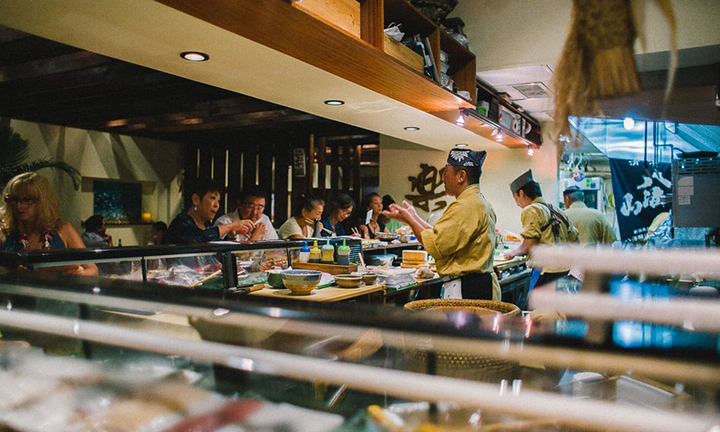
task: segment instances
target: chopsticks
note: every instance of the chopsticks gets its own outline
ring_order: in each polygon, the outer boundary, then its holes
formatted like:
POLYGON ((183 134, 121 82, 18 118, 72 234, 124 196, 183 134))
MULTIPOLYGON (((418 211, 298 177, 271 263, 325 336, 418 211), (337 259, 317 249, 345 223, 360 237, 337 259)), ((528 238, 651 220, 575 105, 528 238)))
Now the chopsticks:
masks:
POLYGON ((197 286, 210 279, 222 273, 222 269, 220 269, 205 277, 200 280, 191 286, 191 288, 197 287, 197 286))
POLYGON ((323 231, 324 231, 330 234, 335 234, 335 232, 330 230, 323 227, 322 230, 323 231))
POLYGON ((354 234, 356 234, 360 235, 360 234, 357 228, 356 227, 352 227, 351 229, 354 234))

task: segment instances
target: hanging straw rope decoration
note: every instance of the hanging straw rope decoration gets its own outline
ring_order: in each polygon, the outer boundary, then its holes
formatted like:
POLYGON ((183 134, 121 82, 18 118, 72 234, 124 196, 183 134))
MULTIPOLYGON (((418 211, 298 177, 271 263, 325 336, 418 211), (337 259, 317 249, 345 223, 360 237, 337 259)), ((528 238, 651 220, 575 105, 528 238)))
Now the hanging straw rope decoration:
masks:
MULTIPOLYGON (((599 99, 623 97, 639 93, 640 87, 633 54, 633 46, 637 35, 631 0, 573 0, 572 21, 570 30, 553 78, 553 87, 555 92, 554 131, 556 138, 562 134, 569 136, 570 128, 568 116, 578 117, 602 115, 598 103, 599 99)), ((675 17, 669 0, 654 0, 661 10, 669 25, 672 45, 669 71, 662 113, 663 119, 673 85, 677 61, 677 45, 675 17)))
POLYGON ((555 117, 556 133, 568 134, 569 130, 568 116, 590 116, 599 114, 598 99, 609 97, 618 97, 638 93, 640 88, 633 56, 633 46, 636 34, 629 0, 573 0, 571 28, 554 75, 553 86, 555 90, 555 117))

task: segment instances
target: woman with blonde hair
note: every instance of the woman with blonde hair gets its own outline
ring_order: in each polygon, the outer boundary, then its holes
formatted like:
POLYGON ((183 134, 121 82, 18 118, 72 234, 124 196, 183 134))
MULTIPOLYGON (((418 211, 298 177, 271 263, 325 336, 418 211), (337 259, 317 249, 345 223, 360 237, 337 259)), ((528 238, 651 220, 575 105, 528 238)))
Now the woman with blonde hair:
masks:
MULTIPOLYGON (((70 224, 61 220, 60 213, 60 202, 46 177, 34 172, 18 174, 8 182, 3 191, 3 202, 0 208, 1 228, 5 238, 0 249, 7 251, 33 251, 53 249, 78 248, 85 248, 84 244, 77 230, 70 224)), ((97 268, 95 264, 90 263, 77 266, 64 266, 57 268, 64 273, 91 275, 97 275, 97 268)))

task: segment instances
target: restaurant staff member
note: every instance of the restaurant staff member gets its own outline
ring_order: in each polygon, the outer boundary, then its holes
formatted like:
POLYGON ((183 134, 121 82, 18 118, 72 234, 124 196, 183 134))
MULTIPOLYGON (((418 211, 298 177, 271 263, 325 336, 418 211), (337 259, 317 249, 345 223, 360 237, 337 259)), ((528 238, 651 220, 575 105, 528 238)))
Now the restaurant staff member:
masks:
MULTIPOLYGON (((550 245, 576 241, 579 233, 565 213, 548 203, 542 196, 540 185, 533 179, 532 171, 528 170, 513 181, 510 186, 513 196, 517 205, 522 208, 521 216, 522 228, 521 233, 522 241, 517 248, 503 254, 506 259, 521 255, 526 255, 536 244, 543 244, 550 245)), ((570 269, 566 267, 546 267, 539 269, 533 269, 531 282, 529 290, 567 275, 570 269)))
POLYGON ((614 231, 603 214, 598 210, 587 207, 584 201, 584 192, 577 186, 569 186, 563 193, 563 200, 566 208, 565 212, 579 232, 579 241, 583 244, 611 244, 617 239, 614 231))
POLYGON ((487 155, 486 151, 475 151, 457 148, 450 151, 442 177, 446 193, 457 198, 446 209, 434 226, 429 224, 419 217, 414 208, 404 200, 401 207, 393 203, 382 214, 409 225, 422 245, 435 260, 437 271, 442 278, 457 278, 443 284, 446 291, 445 297, 460 297, 456 294, 447 296, 447 291, 460 292, 463 299, 490 299, 499 301, 501 297, 500 285, 493 270, 495 243, 495 229, 496 217, 491 205, 480 192, 479 180, 482 172, 481 168, 487 155))

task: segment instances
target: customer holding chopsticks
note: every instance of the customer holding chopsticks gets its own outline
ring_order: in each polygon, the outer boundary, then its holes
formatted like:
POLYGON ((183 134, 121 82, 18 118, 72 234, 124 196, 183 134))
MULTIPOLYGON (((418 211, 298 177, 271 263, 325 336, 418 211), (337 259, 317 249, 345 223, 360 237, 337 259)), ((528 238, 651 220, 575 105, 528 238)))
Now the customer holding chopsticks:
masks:
MULTIPOLYGON (((344 193, 339 193, 330 198, 329 202, 321 222, 322 224, 321 235, 325 237, 338 236, 344 236, 348 235, 343 224, 343 223, 352 213, 355 207, 355 202, 350 196, 344 193)), ((355 231, 350 235, 355 236, 360 236, 359 232, 355 231)))
POLYGON ((288 220, 282 225, 278 231, 278 235, 281 239, 294 240, 313 237, 315 224, 317 223, 318 229, 317 237, 323 229, 323 225, 320 221, 324 207, 324 200, 310 195, 306 195, 288 220))
POLYGON ((237 233, 246 234, 254 228, 252 221, 246 219, 219 226, 212 226, 212 222, 219 208, 220 199, 223 188, 219 183, 210 179, 197 180, 188 182, 189 205, 187 210, 177 215, 171 223, 163 237, 163 244, 183 245, 220 240, 227 235, 234 237, 237 233))

